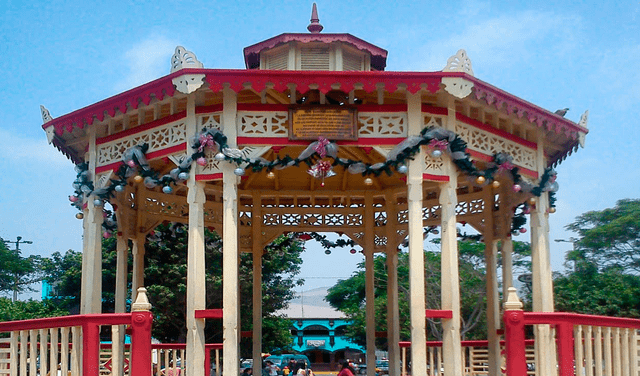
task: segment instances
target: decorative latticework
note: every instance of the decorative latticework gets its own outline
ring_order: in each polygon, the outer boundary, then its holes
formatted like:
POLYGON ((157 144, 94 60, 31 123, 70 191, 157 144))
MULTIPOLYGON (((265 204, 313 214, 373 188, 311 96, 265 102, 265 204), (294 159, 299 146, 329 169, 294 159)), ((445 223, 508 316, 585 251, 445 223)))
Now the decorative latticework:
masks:
POLYGON ((120 161, 124 152, 129 149, 137 145, 148 144, 149 146, 147 153, 151 153, 166 149, 186 142, 186 129, 184 120, 174 122, 170 122, 166 124, 122 138, 97 145, 97 167, 113 164, 120 161))
POLYGON ((358 137, 407 137, 407 113, 401 113, 367 112, 360 112, 358 116, 359 127, 358 132, 358 137))
POLYGON ((197 121, 200 129, 206 128, 209 129, 216 129, 221 130, 223 129, 222 124, 222 112, 214 112, 216 113, 203 114, 197 116, 197 121))
POLYGON ((288 112, 261 112, 241 111, 238 112, 237 123, 239 136, 248 137, 288 137, 288 112))
POLYGON ((454 131, 464 140, 467 142, 467 149, 476 151, 489 156, 499 153, 505 153, 513 158, 512 163, 517 166, 528 169, 533 171, 537 171, 536 160, 536 152, 534 149, 492 133, 461 122, 456 122, 454 131))

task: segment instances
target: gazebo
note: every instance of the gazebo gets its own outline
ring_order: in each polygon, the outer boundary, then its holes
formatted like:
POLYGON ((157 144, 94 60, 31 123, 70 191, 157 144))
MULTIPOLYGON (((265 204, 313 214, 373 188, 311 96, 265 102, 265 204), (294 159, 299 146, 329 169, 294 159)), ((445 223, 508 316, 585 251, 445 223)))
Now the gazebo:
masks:
MULTIPOLYGON (((117 226, 118 256, 116 310, 124 313, 127 294, 126 258, 131 251, 134 261, 132 293, 145 286, 143 271, 146 235, 164 221, 188 223, 187 327, 186 365, 205 364, 204 320, 221 315, 223 328, 223 375, 237 375, 239 350, 238 259, 240 252, 253 253, 253 359, 261 358, 261 255, 265 246, 284 232, 340 232, 362 247, 366 266, 366 302, 374 302, 373 256, 386 252, 389 276, 387 306, 390 376, 400 375, 400 349, 396 263, 400 243, 407 242, 410 262, 412 375, 427 375, 426 316, 443 318, 443 367, 447 375, 462 375, 457 235, 456 223, 465 222, 480 233, 486 246, 489 374, 499 375, 501 314, 497 269, 498 252, 502 253, 503 291, 511 287, 511 235, 521 231, 522 219, 529 214, 531 224, 533 311, 553 312, 552 278, 549 257, 548 216, 554 209, 549 197, 557 188, 553 167, 582 145, 587 131, 587 113, 576 123, 501 90, 475 77, 469 56, 461 49, 436 72, 385 72, 387 51, 352 35, 323 33, 314 4, 308 33, 285 33, 244 48, 246 70, 205 69, 194 53, 180 46, 175 49, 169 75, 54 119, 43 106, 43 127, 50 142, 77 165, 76 195, 84 223, 81 314, 98 314, 101 308, 101 241, 105 227, 117 226), (217 312, 205 311, 204 227, 214 229, 223 239, 223 307, 217 312), (423 245, 425 230, 440 227, 442 266, 442 306, 426 310, 423 245), (102 214, 107 201, 115 210, 117 221, 102 214)), ((375 366, 375 317, 373 304, 367 304, 367 368, 372 376, 375 366)), ((554 346, 538 346, 539 357, 551 357, 554 346)), ((187 366, 187 376, 204 375, 201 367, 187 366)))

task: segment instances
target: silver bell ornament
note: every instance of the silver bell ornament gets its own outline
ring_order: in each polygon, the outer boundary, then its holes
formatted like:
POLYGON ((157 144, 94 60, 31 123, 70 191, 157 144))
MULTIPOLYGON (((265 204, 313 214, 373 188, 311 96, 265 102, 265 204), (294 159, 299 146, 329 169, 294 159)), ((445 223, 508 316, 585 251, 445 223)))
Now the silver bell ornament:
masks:
POLYGON ((96 206, 101 206, 103 205, 103 201, 100 199, 94 199, 93 204, 96 206))
POLYGON ((245 174, 245 170, 243 168, 239 167, 238 166, 235 170, 234 168, 234 174, 238 176, 243 176, 245 174))
POLYGON ((178 174, 178 178, 181 180, 185 180, 189 179, 189 173, 187 172, 181 172, 178 174))
POLYGON ((223 153, 220 152, 216 154, 214 158, 218 161, 224 161, 226 157, 223 153))
POLYGON ((114 188, 116 192, 123 192, 125 189, 126 188, 122 185, 116 185, 115 188, 114 188))
POLYGON ((173 190, 171 186, 167 185, 163 187, 162 190, 165 194, 169 194, 173 192, 173 190))
POLYGON ((398 172, 404 174, 406 174, 408 171, 408 167, 405 165, 400 165, 397 169, 398 172))
POLYGON ((440 158, 442 155, 442 151, 438 149, 433 149, 435 150, 431 151, 430 155, 435 158, 440 158))

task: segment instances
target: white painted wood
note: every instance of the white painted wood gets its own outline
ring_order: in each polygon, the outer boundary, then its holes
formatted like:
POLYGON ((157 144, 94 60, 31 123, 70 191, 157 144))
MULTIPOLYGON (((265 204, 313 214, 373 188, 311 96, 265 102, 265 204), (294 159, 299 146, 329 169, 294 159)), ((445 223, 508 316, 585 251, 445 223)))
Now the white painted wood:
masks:
POLYGON ((375 287, 374 276, 374 222, 373 199, 371 194, 365 194, 365 215, 364 219, 365 229, 365 244, 364 248, 365 260, 365 299, 366 303, 365 308, 366 332, 366 352, 367 376, 375 376, 375 370, 376 360, 375 353, 376 349, 375 340, 375 298, 374 291, 375 287))
POLYGON ((509 287, 513 287, 513 266, 512 262, 513 244, 511 237, 506 237, 501 240, 502 271, 503 299, 506 299, 506 295, 504 292, 508 291, 509 287))
MULTIPOLYGON (((263 313, 262 308, 262 259, 263 249, 261 240, 262 238, 262 203, 259 193, 254 192, 253 197, 252 219, 251 223, 252 227, 253 243, 253 295, 252 299, 253 303, 253 318, 252 359, 260 359, 262 352, 262 317, 263 313)), ((257 375, 261 373, 262 363, 257 361, 253 363, 253 373, 257 375)))
MULTIPOLYGON (((462 354, 460 332, 460 297, 458 256, 456 207, 458 202, 457 193, 457 171, 450 158, 445 158, 444 163, 445 170, 449 177, 449 181, 441 184, 440 189, 439 202, 441 206, 441 310, 452 310, 452 319, 442 319, 443 344, 442 351, 445 372, 450 375, 462 375, 462 354)), ((448 107, 447 128, 452 127, 455 122, 455 104, 450 100, 448 107)))
MULTIPOLYGON (((95 206, 93 194, 86 201, 87 207, 84 211, 84 219, 83 226, 84 228, 83 247, 82 278, 80 314, 101 313, 102 294, 102 225, 103 221, 102 206, 95 206)), ((96 164, 96 135, 95 126, 89 129, 89 149, 85 159, 89 162, 88 170, 91 176, 96 176, 95 172, 96 164)))
MULTIPOLYGON (((223 311, 223 359, 233 359, 223 363, 223 375, 239 375, 239 363, 233 360, 239 359, 239 322, 237 301, 239 296, 238 263, 238 177, 233 173, 234 167, 231 163, 222 164, 223 178, 223 311)), ((228 139, 229 147, 235 147, 237 143, 237 130, 236 125, 237 103, 236 93, 229 89, 223 89, 223 116, 224 132, 228 139)))
MULTIPOLYGON (((408 164, 407 187, 408 204, 409 266, 410 304, 412 374, 419 375, 427 375, 426 358, 426 343, 425 288, 422 213, 422 177, 423 169, 420 161, 425 158, 421 150, 416 157, 408 164)), ((412 94, 407 92, 409 136, 418 135, 422 128, 421 113, 421 98, 420 93, 412 94)))
POLYGON ((71 343, 71 376, 77 376, 81 375, 82 365, 82 331, 81 327, 71 327, 71 334, 72 338, 71 343))
MULTIPOLYGON (((398 376, 400 373, 400 352, 399 343, 400 337, 398 287, 398 275, 397 271, 398 261, 398 255, 397 244, 391 240, 396 238, 396 221, 397 216, 396 209, 397 201, 395 195, 388 193, 385 196, 385 209, 387 214, 386 231, 387 242, 386 247, 387 283, 387 332, 388 346, 389 376, 398 376)), ((403 347, 403 358, 405 352, 403 347)), ((403 367, 405 362, 402 361, 403 367)))
MULTIPOLYGON (((189 208, 189 221, 187 267, 186 319, 187 331, 186 351, 187 357, 185 362, 189 365, 205 364, 205 341, 204 332, 205 320, 194 318, 194 310, 201 310, 206 308, 205 259, 204 216, 204 206, 206 199, 204 189, 205 183, 196 181, 196 164, 193 163, 187 185, 188 190, 187 201, 189 208)), ((191 94, 187 99, 186 125, 188 134, 197 134, 199 130, 196 119, 195 108, 195 95, 191 94)), ((187 376, 204 376, 204 367, 189 366, 185 369, 187 376)))

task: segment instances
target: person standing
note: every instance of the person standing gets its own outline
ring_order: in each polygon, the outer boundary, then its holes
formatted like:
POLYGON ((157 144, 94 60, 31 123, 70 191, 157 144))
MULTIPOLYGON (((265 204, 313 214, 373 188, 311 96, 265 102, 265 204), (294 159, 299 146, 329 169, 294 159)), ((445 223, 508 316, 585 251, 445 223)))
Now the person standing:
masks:
POLYGON ((340 370, 337 376, 353 376, 355 375, 355 371, 350 365, 348 361, 344 361, 340 366, 340 370))

